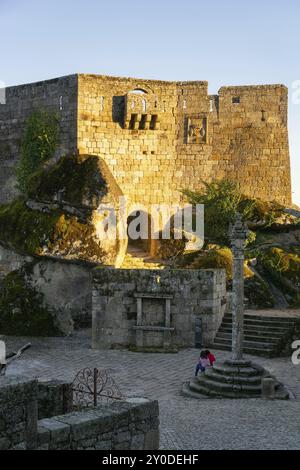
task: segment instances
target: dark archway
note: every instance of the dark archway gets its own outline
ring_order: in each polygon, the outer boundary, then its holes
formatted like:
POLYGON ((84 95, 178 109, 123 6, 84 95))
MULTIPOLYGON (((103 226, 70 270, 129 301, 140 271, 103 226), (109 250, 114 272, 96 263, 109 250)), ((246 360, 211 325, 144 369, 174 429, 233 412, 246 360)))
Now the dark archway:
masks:
POLYGON ((146 253, 152 256, 156 255, 157 249, 157 240, 153 239, 151 235, 153 223, 152 218, 146 211, 139 210, 130 214, 127 219, 128 252, 140 252, 146 253))

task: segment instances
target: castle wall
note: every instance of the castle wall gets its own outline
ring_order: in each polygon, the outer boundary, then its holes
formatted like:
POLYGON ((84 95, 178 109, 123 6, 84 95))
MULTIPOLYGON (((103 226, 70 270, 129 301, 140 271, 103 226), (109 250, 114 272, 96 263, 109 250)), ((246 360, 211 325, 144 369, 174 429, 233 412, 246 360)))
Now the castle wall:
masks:
POLYGON ((218 95, 208 96, 208 82, 171 82, 90 75, 74 75, 48 81, 8 88, 6 92, 6 105, 0 105, 0 203, 11 201, 16 194, 14 168, 19 158, 19 145, 26 117, 35 109, 45 108, 60 115, 60 142, 56 156, 77 151, 83 154, 99 155, 105 160, 121 189, 131 202, 138 202, 147 205, 155 203, 182 203, 181 189, 200 190, 204 181, 223 178, 231 179, 239 182, 244 193, 267 200, 276 200, 284 204, 291 203, 290 169, 287 121, 287 88, 281 85, 230 87, 221 88, 218 95))
POLYGON ((77 76, 73 75, 47 81, 6 88, 6 104, 0 104, 0 203, 5 203, 10 201, 15 198, 18 193, 16 186, 15 168, 20 156, 20 145, 25 121, 33 111, 43 109, 57 114, 59 118, 60 122, 59 144, 57 150, 57 156, 76 151, 76 133, 77 97, 77 76))
POLYGON ((148 81, 87 75, 79 75, 78 137, 79 152, 100 155, 107 163, 125 195, 133 202, 141 202, 145 204, 167 202, 171 202, 179 198, 179 194, 174 194, 174 186, 173 182, 176 170, 174 166, 176 151, 176 118, 177 96, 175 83, 169 82, 148 81), (142 119, 143 114, 149 116, 154 115, 159 117, 155 129, 149 129, 151 121, 145 123, 146 129, 138 129, 142 119), (128 93, 138 88, 148 92, 142 95, 128 93), (136 122, 131 122, 131 115, 137 115, 136 122), (143 98, 147 102, 143 112, 143 98), (130 125, 135 128, 129 129, 130 125))
POLYGON ((219 118, 213 120, 213 159, 218 162, 218 176, 239 182, 244 193, 253 197, 258 197, 265 200, 275 200, 286 205, 291 202, 291 183, 289 149, 287 121, 288 91, 284 85, 270 85, 266 86, 224 87, 219 90, 219 118))
POLYGON ((149 203, 182 203, 181 189, 200 190, 204 181, 225 178, 240 182, 242 191, 249 196, 289 204, 291 200, 290 167, 287 121, 287 88, 281 85, 226 87, 220 89, 219 95, 208 96, 208 82, 166 82, 85 75, 79 75, 78 146, 80 152, 98 154, 105 159, 125 195, 133 202, 149 203), (157 115, 157 127, 151 130, 152 115, 157 115), (143 89, 146 93, 141 95, 129 93, 136 89, 143 89), (135 113, 137 122, 130 120, 135 113))

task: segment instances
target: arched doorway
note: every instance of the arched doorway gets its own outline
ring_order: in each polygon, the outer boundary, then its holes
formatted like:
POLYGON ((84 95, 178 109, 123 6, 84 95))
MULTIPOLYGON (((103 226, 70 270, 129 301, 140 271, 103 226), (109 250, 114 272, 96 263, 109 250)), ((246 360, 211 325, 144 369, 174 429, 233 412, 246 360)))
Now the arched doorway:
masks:
POLYGON ((152 230, 153 224, 152 217, 146 211, 138 210, 133 212, 128 216, 127 221, 128 250, 129 253, 138 253, 138 252, 150 255, 155 257, 157 250, 157 241, 152 236, 152 230))

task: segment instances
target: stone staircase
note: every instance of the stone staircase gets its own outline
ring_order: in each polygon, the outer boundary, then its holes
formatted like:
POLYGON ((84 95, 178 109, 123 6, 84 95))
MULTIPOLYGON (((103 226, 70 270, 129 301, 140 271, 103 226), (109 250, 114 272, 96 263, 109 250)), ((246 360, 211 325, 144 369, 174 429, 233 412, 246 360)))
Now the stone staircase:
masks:
POLYGON ((122 264, 121 269, 151 269, 155 270, 160 269, 164 269, 165 265, 160 260, 153 258, 147 253, 142 250, 138 249, 131 249, 126 255, 122 264))
MULTIPOLYGON (((286 317, 259 316, 257 315, 245 314, 244 319, 244 352, 252 355, 268 357, 274 357, 279 355, 284 348, 296 325, 297 319, 286 317)), ((213 348, 221 350, 231 350, 232 332, 232 314, 226 314, 218 331, 212 346, 213 348)))

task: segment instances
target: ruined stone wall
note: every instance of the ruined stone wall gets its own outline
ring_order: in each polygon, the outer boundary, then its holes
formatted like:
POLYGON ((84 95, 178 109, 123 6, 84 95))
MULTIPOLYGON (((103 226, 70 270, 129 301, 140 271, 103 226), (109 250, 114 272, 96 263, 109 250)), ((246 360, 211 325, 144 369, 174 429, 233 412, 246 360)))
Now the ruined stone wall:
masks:
POLYGON ((20 157, 20 143, 26 118, 35 110, 43 109, 58 115, 60 122, 60 126, 59 145, 56 152, 57 156, 76 151, 76 126, 77 104, 77 75, 72 75, 51 80, 6 88, 6 104, 0 104, 0 203, 5 203, 10 201, 18 194, 16 186, 15 167, 20 157))

